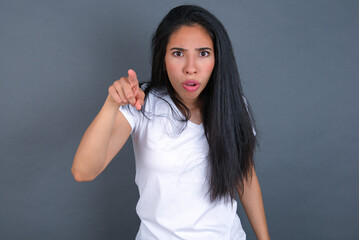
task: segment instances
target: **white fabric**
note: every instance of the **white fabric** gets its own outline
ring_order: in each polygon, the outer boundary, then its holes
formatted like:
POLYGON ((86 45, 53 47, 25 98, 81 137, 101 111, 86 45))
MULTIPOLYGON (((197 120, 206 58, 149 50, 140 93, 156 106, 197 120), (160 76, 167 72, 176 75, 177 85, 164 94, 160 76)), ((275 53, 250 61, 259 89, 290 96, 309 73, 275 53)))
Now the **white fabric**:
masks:
MULTIPOLYGON (((135 181, 138 187, 140 196, 136 209, 138 215, 141 220, 141 224, 135 240, 177 240, 181 239, 200 240, 245 240, 246 236, 237 213, 237 202, 233 199, 233 209, 230 202, 221 201, 216 203, 210 203, 207 193, 209 186, 206 177, 208 144, 205 137, 203 126, 189 121, 181 134, 175 130, 183 124, 175 120, 168 103, 156 97, 153 93, 149 93, 145 109, 148 114, 149 120, 133 107, 129 106, 130 112, 127 107, 120 106, 120 110, 128 121, 132 129, 132 138, 136 162, 136 172, 135 181)), ((168 101, 179 116, 183 116, 168 95, 163 97, 168 101)))

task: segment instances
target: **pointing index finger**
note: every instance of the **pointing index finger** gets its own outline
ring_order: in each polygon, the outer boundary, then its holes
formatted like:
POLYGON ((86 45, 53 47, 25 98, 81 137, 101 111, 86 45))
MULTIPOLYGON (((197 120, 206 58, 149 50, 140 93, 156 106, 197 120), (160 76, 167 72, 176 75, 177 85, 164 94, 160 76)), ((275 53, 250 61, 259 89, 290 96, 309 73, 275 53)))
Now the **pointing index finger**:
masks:
POLYGON ((130 81, 132 87, 138 87, 138 82, 137 75, 135 71, 131 69, 129 69, 128 72, 128 74, 130 81))

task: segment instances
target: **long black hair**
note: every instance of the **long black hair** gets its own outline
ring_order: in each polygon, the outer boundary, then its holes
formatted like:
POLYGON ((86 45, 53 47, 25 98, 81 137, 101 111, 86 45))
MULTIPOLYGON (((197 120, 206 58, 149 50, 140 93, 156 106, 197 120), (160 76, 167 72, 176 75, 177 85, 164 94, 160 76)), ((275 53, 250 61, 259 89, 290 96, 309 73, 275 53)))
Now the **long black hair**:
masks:
POLYGON ((193 26, 197 24, 203 27, 211 37, 214 46, 215 64, 212 74, 207 85, 200 95, 201 109, 204 130, 209 146, 208 160, 209 168, 208 174, 210 202, 223 198, 231 200, 232 204, 237 191, 243 195, 244 181, 252 177, 252 167, 254 167, 253 155, 257 142, 253 129, 255 125, 249 105, 245 102, 236 62, 230 39, 224 27, 214 15, 199 6, 191 5, 183 5, 174 8, 163 18, 152 38, 152 70, 150 82, 145 90, 146 98, 150 89, 165 89, 175 104, 184 115, 187 121, 190 117, 190 111, 182 101, 176 95, 167 75, 165 64, 165 55, 170 36, 182 26, 193 26))

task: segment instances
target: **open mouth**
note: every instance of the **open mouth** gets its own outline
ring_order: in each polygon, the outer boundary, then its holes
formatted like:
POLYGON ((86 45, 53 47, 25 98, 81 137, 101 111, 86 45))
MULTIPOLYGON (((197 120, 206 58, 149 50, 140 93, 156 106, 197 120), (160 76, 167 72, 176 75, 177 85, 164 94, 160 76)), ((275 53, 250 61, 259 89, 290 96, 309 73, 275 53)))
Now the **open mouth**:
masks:
POLYGON ((200 84, 198 82, 189 80, 185 82, 181 85, 185 88, 184 89, 190 92, 196 91, 199 88, 200 84))

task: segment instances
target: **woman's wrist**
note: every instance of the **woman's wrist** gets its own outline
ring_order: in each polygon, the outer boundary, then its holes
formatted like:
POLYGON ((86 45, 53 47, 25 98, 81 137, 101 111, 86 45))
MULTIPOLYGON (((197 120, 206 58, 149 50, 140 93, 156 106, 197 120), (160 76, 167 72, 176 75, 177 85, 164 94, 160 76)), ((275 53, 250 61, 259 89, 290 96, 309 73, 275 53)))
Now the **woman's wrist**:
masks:
POLYGON ((118 110, 119 107, 120 109, 121 104, 113 100, 113 98, 109 95, 108 94, 106 101, 105 100, 105 105, 115 108, 118 110))

